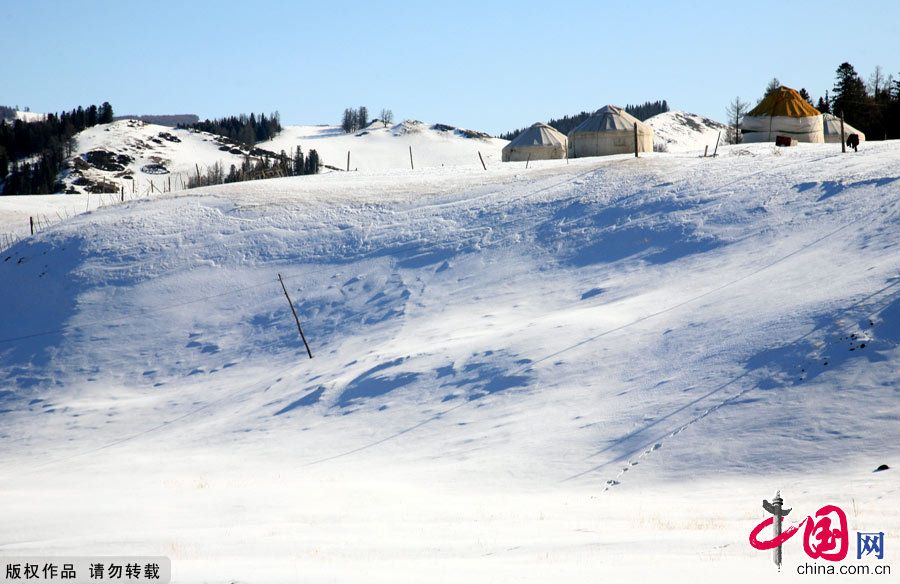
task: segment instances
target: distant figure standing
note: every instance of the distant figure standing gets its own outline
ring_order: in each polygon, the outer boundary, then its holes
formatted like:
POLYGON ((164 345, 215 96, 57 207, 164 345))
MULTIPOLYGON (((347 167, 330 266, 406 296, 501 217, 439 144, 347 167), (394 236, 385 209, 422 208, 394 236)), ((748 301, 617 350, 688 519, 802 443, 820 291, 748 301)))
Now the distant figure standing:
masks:
POLYGON ((858 134, 852 132, 847 138, 846 143, 848 147, 852 147, 856 153, 858 151, 858 146, 860 142, 858 134))

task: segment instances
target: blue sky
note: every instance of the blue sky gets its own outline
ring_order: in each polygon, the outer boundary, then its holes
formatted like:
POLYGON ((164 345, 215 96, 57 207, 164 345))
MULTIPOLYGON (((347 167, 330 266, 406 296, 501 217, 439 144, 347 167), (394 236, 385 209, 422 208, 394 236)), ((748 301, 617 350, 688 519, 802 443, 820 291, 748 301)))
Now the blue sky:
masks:
POLYGON ((792 88, 806 87, 815 98, 831 87, 837 65, 848 60, 866 78, 876 65, 900 76, 900 2, 869 0, 855 3, 819 1, 687 2, 500 2, 459 0, 452 2, 215 1, 183 0, 179 2, 0 0, 0 104, 28 106, 34 111, 53 111, 109 99, 118 113, 196 113, 204 118, 251 111, 279 111, 285 123, 338 123, 344 107, 366 105, 372 113, 389 106, 398 119, 411 118, 497 132, 611 103, 620 105, 665 98, 671 106, 721 119, 728 101, 736 95, 755 102, 773 75, 792 88), (847 30, 858 30, 857 38, 847 41, 847 30))

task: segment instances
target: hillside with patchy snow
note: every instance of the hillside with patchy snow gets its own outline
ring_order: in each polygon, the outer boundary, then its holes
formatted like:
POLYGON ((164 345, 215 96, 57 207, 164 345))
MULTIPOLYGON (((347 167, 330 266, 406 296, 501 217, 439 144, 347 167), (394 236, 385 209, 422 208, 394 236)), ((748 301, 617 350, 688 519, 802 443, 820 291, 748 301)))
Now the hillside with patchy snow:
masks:
POLYGON ((721 134, 720 147, 726 138, 727 125, 699 115, 681 111, 670 111, 653 116, 645 121, 654 131, 654 150, 666 152, 690 152, 697 151, 702 152, 708 145, 710 154, 714 150, 717 139, 721 134))
POLYGON ((240 166, 248 155, 255 161, 262 153, 213 134, 152 124, 137 120, 122 120, 107 124, 96 125, 75 135, 75 153, 69 160, 69 169, 61 176, 67 193, 118 192, 124 188, 127 194, 145 194, 186 188, 190 177, 199 172, 204 175, 215 164, 220 164, 226 173, 231 165, 240 166))
MULTIPOLYGON (((268 147, 286 150, 296 139, 340 161, 342 147, 359 153, 360 171, 240 183, 144 199, 85 213, 24 240, 0 254, 0 454, 0 551, 21 555, 169 555, 177 582, 435 582, 758 581, 774 574, 769 554, 748 547, 748 533, 764 516, 759 501, 780 489, 799 516, 831 502, 853 510, 850 529, 898 534, 900 501, 895 469, 900 451, 900 175, 900 143, 867 143, 858 154, 843 155, 832 145, 723 147, 715 159, 672 153, 489 165, 487 173, 469 154, 485 141, 420 132, 396 136, 391 129, 356 137, 295 129, 268 147), (430 143, 448 141, 467 166, 406 170, 389 158, 367 160, 365 144, 395 145, 405 157, 410 140, 424 159, 430 143), (283 275, 314 357, 308 359, 276 275, 283 275)), ((805 556, 793 541, 785 553, 785 580, 805 556)))

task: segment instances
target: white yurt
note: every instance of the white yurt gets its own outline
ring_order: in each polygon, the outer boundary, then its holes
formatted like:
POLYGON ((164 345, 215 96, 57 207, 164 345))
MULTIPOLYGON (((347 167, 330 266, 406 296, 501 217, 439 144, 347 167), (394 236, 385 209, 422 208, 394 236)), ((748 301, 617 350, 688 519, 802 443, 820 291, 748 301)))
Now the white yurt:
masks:
MULTIPOLYGON (((824 141, 830 143, 841 143, 841 123, 840 118, 831 114, 823 113, 822 115, 823 119, 824 141)), ((845 138, 851 134, 858 134, 860 142, 865 141, 865 134, 848 124, 845 119, 844 124, 844 134, 845 138)))
POLYGON ((797 91, 787 87, 781 86, 765 97, 756 107, 743 117, 741 123, 742 141, 746 143, 774 142, 779 135, 795 139, 800 142, 824 143, 822 114, 806 101, 797 91))
POLYGON ((535 123, 516 137, 502 149, 502 161, 507 162, 554 159, 565 159, 568 141, 566 136, 547 124, 535 123))
POLYGON ((599 110, 571 131, 568 135, 569 158, 611 155, 635 152, 634 134, 634 127, 637 126, 638 152, 653 152, 653 129, 617 106, 607 105, 599 110))

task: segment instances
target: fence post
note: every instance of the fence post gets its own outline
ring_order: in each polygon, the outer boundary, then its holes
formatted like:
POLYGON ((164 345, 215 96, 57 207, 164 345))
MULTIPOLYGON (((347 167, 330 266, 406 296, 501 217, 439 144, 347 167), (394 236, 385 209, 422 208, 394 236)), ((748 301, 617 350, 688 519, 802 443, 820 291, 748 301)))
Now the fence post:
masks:
POLYGON ((842 153, 846 153, 846 142, 844 126, 844 118, 843 111, 841 111, 840 116, 841 139, 841 143, 842 153))
POLYGON ((346 171, 349 172, 350 170, 350 152, 348 149, 347 156, 347 160, 346 171))
POLYGON ((29 217, 30 223, 30 231, 31 235, 34 235, 34 219, 33 217, 29 217))
POLYGON ((411 145, 409 146, 409 150, 410 160, 411 170, 414 170, 413 156, 412 149, 411 145))
POLYGON ((636 122, 633 126, 634 144, 634 154, 636 158, 639 157, 638 138, 638 132, 637 125, 636 122))
POLYGON ((478 155, 482 165, 485 171, 487 170, 486 167, 486 166, 481 153, 482 152, 478 151, 478 155))
POLYGON ((311 351, 301 327, 298 315, 287 291, 281 275, 282 274, 278 273, 278 278, 291 309, 300 335, 303 341, 310 359, 313 358, 311 351))

